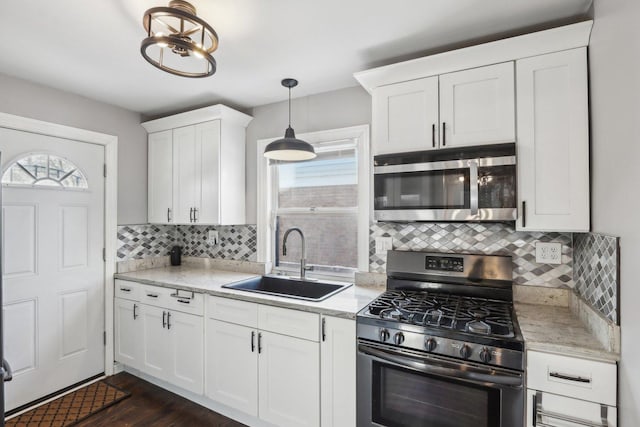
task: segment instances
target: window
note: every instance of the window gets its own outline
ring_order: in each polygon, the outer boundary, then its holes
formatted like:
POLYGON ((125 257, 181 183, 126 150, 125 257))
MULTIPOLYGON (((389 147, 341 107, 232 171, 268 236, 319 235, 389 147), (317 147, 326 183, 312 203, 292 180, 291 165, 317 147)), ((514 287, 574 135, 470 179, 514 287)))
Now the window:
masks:
POLYGON ((66 159, 53 155, 41 153, 30 154, 12 163, 5 171, 2 177, 2 184, 25 186, 31 186, 57 188, 86 189, 88 188, 87 180, 82 172, 73 163, 66 159))
MULTIPOLYGON (((314 160, 299 162, 273 162, 269 163, 262 157, 258 173, 268 178, 259 179, 259 212, 264 212, 263 218, 258 217, 258 259, 268 258, 276 269, 298 274, 301 256, 300 235, 291 232, 287 240, 287 255, 283 255, 283 237, 287 230, 296 227, 302 230, 305 236, 307 265, 314 269, 307 274, 314 276, 352 276, 359 269, 367 269, 368 255, 369 198, 368 193, 368 162, 362 159, 368 159, 368 125, 340 130, 313 133, 299 136, 313 145, 318 155, 314 160)), ((258 147, 260 157, 268 140, 258 147)))

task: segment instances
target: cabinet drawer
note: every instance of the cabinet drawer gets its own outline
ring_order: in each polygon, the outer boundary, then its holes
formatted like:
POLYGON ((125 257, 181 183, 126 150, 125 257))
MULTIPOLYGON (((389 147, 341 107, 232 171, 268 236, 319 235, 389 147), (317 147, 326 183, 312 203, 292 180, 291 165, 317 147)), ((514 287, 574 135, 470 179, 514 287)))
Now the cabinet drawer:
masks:
POLYGON ((253 328, 258 327, 258 304, 226 298, 210 296, 208 298, 207 314, 210 318, 253 328))
POLYGON ((527 390, 526 426, 531 427, 543 425, 560 427, 569 426, 594 426, 603 425, 603 418, 607 421, 609 427, 617 427, 617 408, 613 406, 602 405, 598 403, 586 401, 534 390, 527 390))
POLYGON ((600 362, 546 353, 528 351, 527 356, 527 388, 538 390, 612 406, 616 406, 617 378, 617 364, 600 362))
POLYGON ((133 282, 116 279, 115 282, 114 296, 119 298, 136 301, 140 301, 140 284, 133 282))
POLYGON ((179 311, 196 315, 203 316, 204 312, 204 295, 201 293, 172 289, 166 289, 169 292, 166 307, 171 310, 179 311))
POLYGON ((258 319, 259 329, 289 336, 315 341, 319 341, 319 315, 317 314, 270 306, 258 305, 258 319))
POLYGON ((148 285, 141 285, 140 294, 140 301, 146 304, 161 307, 167 307, 169 300, 169 294, 173 291, 170 289, 156 286, 148 285))

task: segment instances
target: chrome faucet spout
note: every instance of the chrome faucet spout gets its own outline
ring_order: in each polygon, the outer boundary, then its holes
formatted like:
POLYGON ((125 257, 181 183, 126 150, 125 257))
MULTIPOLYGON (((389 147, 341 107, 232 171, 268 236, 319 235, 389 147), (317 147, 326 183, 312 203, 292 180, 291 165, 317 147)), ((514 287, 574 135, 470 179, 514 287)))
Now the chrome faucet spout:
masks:
POLYGON ((289 234, 294 231, 300 235, 301 241, 301 249, 300 270, 300 278, 303 279, 305 278, 307 268, 306 265, 306 251, 305 238, 303 233, 301 229, 297 227, 294 227, 287 229, 283 237, 283 256, 286 256, 286 244, 289 234))

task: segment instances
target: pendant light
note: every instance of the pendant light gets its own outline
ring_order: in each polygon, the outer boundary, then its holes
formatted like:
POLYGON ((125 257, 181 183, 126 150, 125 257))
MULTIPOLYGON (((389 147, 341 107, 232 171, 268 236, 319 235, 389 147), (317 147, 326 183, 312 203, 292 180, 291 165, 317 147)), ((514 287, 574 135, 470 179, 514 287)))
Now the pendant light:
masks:
POLYGON ((185 0, 170 0, 167 7, 155 7, 147 10, 144 15, 143 22, 147 37, 142 41, 140 50, 143 57, 150 63, 161 70, 178 76, 195 78, 210 76, 216 72, 216 62, 212 55, 218 46, 218 35, 210 25, 196 15, 196 8, 185 0))
POLYGON ((296 138, 294 130, 291 126, 291 88, 297 86, 298 81, 291 78, 282 79, 281 85, 289 89, 289 125, 285 132, 284 138, 269 143, 265 149, 264 156, 270 159, 288 161, 298 161, 309 160, 315 158, 316 154, 312 145, 302 140, 296 138))

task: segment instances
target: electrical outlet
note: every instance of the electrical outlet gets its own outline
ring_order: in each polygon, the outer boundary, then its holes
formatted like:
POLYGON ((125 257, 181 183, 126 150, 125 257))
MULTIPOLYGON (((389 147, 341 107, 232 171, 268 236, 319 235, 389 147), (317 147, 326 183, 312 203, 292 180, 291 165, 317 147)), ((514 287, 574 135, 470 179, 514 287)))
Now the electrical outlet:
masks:
POLYGON ((538 241, 535 246, 536 248, 536 263, 557 264, 561 264, 562 260, 562 244, 553 242, 542 242, 538 241))
POLYGON ((216 246, 218 243, 219 235, 217 230, 209 230, 208 233, 207 239, 207 243, 211 246, 216 246))
POLYGON ((393 242, 391 237, 377 237, 375 240, 375 253, 378 254, 386 254, 387 251, 393 249, 393 242))

